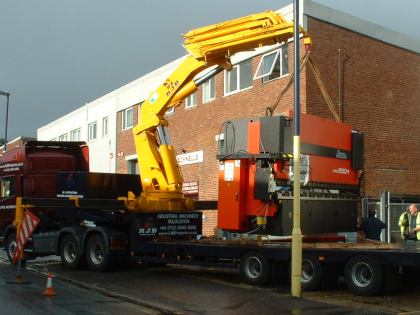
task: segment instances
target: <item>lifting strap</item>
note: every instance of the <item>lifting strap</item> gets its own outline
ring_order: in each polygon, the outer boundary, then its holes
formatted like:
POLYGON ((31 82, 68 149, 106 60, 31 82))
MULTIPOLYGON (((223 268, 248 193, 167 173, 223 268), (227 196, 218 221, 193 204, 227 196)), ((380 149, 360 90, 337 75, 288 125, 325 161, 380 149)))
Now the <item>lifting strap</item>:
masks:
MULTIPOLYGON (((333 102, 320 75, 320 73, 313 60, 310 55, 310 51, 307 51, 304 56, 299 69, 299 74, 308 62, 310 67, 314 75, 318 86, 324 98, 331 113, 336 121, 340 121, 340 118, 335 108, 336 107, 333 102)), ((293 71, 289 76, 289 79, 282 91, 279 94, 275 102, 272 106, 266 108, 266 116, 272 116, 274 112, 279 104, 282 98, 294 81, 295 75, 293 71)))

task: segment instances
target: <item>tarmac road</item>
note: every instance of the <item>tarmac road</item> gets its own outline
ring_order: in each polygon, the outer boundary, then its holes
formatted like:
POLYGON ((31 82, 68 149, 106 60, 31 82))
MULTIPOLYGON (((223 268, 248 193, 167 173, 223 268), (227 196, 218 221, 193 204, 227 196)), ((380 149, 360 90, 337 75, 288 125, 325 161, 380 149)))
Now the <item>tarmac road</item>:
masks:
POLYGON ((6 282, 15 282, 16 278, 16 268, 3 260, 0 261, 0 314, 9 315, 48 315, 46 314, 74 315, 95 314, 99 315, 122 314, 126 315, 161 314, 159 311, 147 308, 143 306, 104 295, 99 292, 85 289, 57 278, 53 280, 53 287, 56 292, 57 296, 46 298, 42 294, 45 288, 47 278, 44 274, 23 270, 22 277, 23 281, 29 281, 29 284, 10 284, 6 282))
POLYGON ((59 263, 46 261, 41 262, 30 263, 28 268, 43 271, 47 270, 52 272, 64 281, 79 287, 83 287, 111 297, 136 304, 165 314, 239 314, 243 315, 252 314, 305 314, 309 315, 330 314, 387 314, 387 312, 369 311, 349 306, 341 306, 305 299, 291 299, 288 287, 268 287, 260 288, 243 284, 236 271, 205 268, 176 266, 151 266, 139 265, 121 270, 103 273, 96 273, 85 270, 71 271, 63 269, 59 263))
MULTIPOLYGON (((351 294, 343 285, 332 291, 304 292, 302 299, 291 299, 289 286, 275 286, 255 287, 243 283, 235 270, 170 265, 166 266, 148 266, 140 264, 127 268, 104 273, 97 273, 86 270, 69 271, 62 268, 57 257, 52 256, 45 259, 39 259, 28 263, 28 269, 38 272, 52 271, 57 277, 54 283, 62 281, 64 288, 56 287, 57 295, 54 299, 60 300, 63 296, 74 295, 71 290, 76 288, 82 292, 75 294, 81 298, 77 305, 107 299, 104 303, 114 307, 135 307, 131 310, 139 310, 146 313, 163 314, 266 314, 404 314, 409 315, 420 314, 420 286, 405 287, 398 293, 368 297, 361 297, 351 294), (95 293, 97 297, 87 298, 84 292, 95 293)), ((0 263, 0 281, 9 280, 14 271, 13 267, 0 263)), ((43 275, 37 290, 28 287, 30 299, 38 299, 45 283, 45 275, 43 275)), ((7 296, 13 293, 16 289, 8 287, 9 293, 3 294, 4 285, 0 283, 0 302, 8 301, 7 296)), ((58 301, 64 311, 59 314, 70 314, 64 301, 58 301)), ((23 274, 34 278, 33 272, 27 271, 23 274)), ((19 314, 39 314, 37 313, 23 313, 18 308, 19 314)), ((90 312, 82 314, 96 314, 90 312)), ((112 311, 105 314, 114 314, 112 311)), ((95 307, 95 311, 101 312, 95 307)))

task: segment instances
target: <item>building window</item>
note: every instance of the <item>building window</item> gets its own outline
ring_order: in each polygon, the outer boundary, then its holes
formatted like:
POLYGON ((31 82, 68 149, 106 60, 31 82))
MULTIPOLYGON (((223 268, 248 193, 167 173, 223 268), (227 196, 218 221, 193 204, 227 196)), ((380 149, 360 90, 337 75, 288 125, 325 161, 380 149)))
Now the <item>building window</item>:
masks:
POLYGON ((134 120, 133 109, 132 107, 127 109, 122 112, 122 128, 123 130, 128 129, 133 127, 134 120))
POLYGON ((165 114, 166 115, 171 115, 175 113, 175 107, 172 107, 168 109, 167 110, 165 114))
POLYGON ((70 131, 70 141, 80 141, 80 137, 81 131, 79 127, 78 129, 77 129, 70 131))
POLYGON ((233 67, 233 69, 229 71, 225 71, 224 80, 224 91, 225 95, 227 95, 252 87, 252 60, 246 60, 237 65, 233 67))
POLYGON ((108 117, 104 117, 102 120, 102 137, 104 137, 108 136, 108 117))
POLYGON ((190 108, 196 106, 197 104, 197 95, 198 94, 194 93, 185 98, 185 106, 186 108, 190 108))
POLYGON ((288 75, 289 71, 288 64, 288 48, 289 47, 285 46, 280 49, 263 55, 258 66, 257 71, 254 77, 254 79, 262 78, 262 81, 265 82, 281 77, 288 75))
POLYGON ((214 77, 203 83, 203 103, 209 102, 215 98, 215 79, 214 77))
POLYGON ((132 159, 134 160, 129 160, 127 161, 128 165, 127 164, 128 170, 128 174, 140 174, 139 171, 138 163, 137 159, 132 159))
POLYGON ((97 123, 96 121, 88 125, 88 141, 91 141, 96 139, 97 137, 97 123))
POLYGON ((66 133, 61 135, 60 135, 58 139, 60 141, 67 141, 68 139, 68 134, 66 133))

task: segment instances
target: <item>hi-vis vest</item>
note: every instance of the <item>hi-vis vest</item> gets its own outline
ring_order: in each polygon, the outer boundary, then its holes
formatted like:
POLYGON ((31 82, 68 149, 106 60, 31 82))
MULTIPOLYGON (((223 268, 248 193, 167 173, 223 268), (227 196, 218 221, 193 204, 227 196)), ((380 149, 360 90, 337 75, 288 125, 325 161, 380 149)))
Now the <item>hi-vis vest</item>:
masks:
MULTIPOLYGON (((400 227, 401 236, 404 237, 406 230, 407 232, 410 228, 410 224, 411 214, 405 212, 400 215, 400 216, 398 224, 400 227)), ((416 226, 417 228, 420 227, 420 213, 417 213, 416 220, 416 226)), ((420 240, 420 231, 417 231, 416 234, 417 240, 420 240)))

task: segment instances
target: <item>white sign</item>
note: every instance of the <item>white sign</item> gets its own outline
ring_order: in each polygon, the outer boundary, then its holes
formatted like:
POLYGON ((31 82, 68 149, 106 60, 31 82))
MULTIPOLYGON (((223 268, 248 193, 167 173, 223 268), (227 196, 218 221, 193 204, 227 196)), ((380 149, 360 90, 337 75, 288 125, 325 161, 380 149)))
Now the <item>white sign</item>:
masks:
POLYGON ((203 151, 201 150, 202 151, 197 151, 189 153, 181 154, 182 155, 177 155, 176 159, 177 159, 179 165, 187 165, 191 164, 202 163, 203 161, 203 151))
POLYGON ((234 162, 226 162, 225 165, 224 173, 224 177, 225 181, 233 181, 234 177, 234 162))

